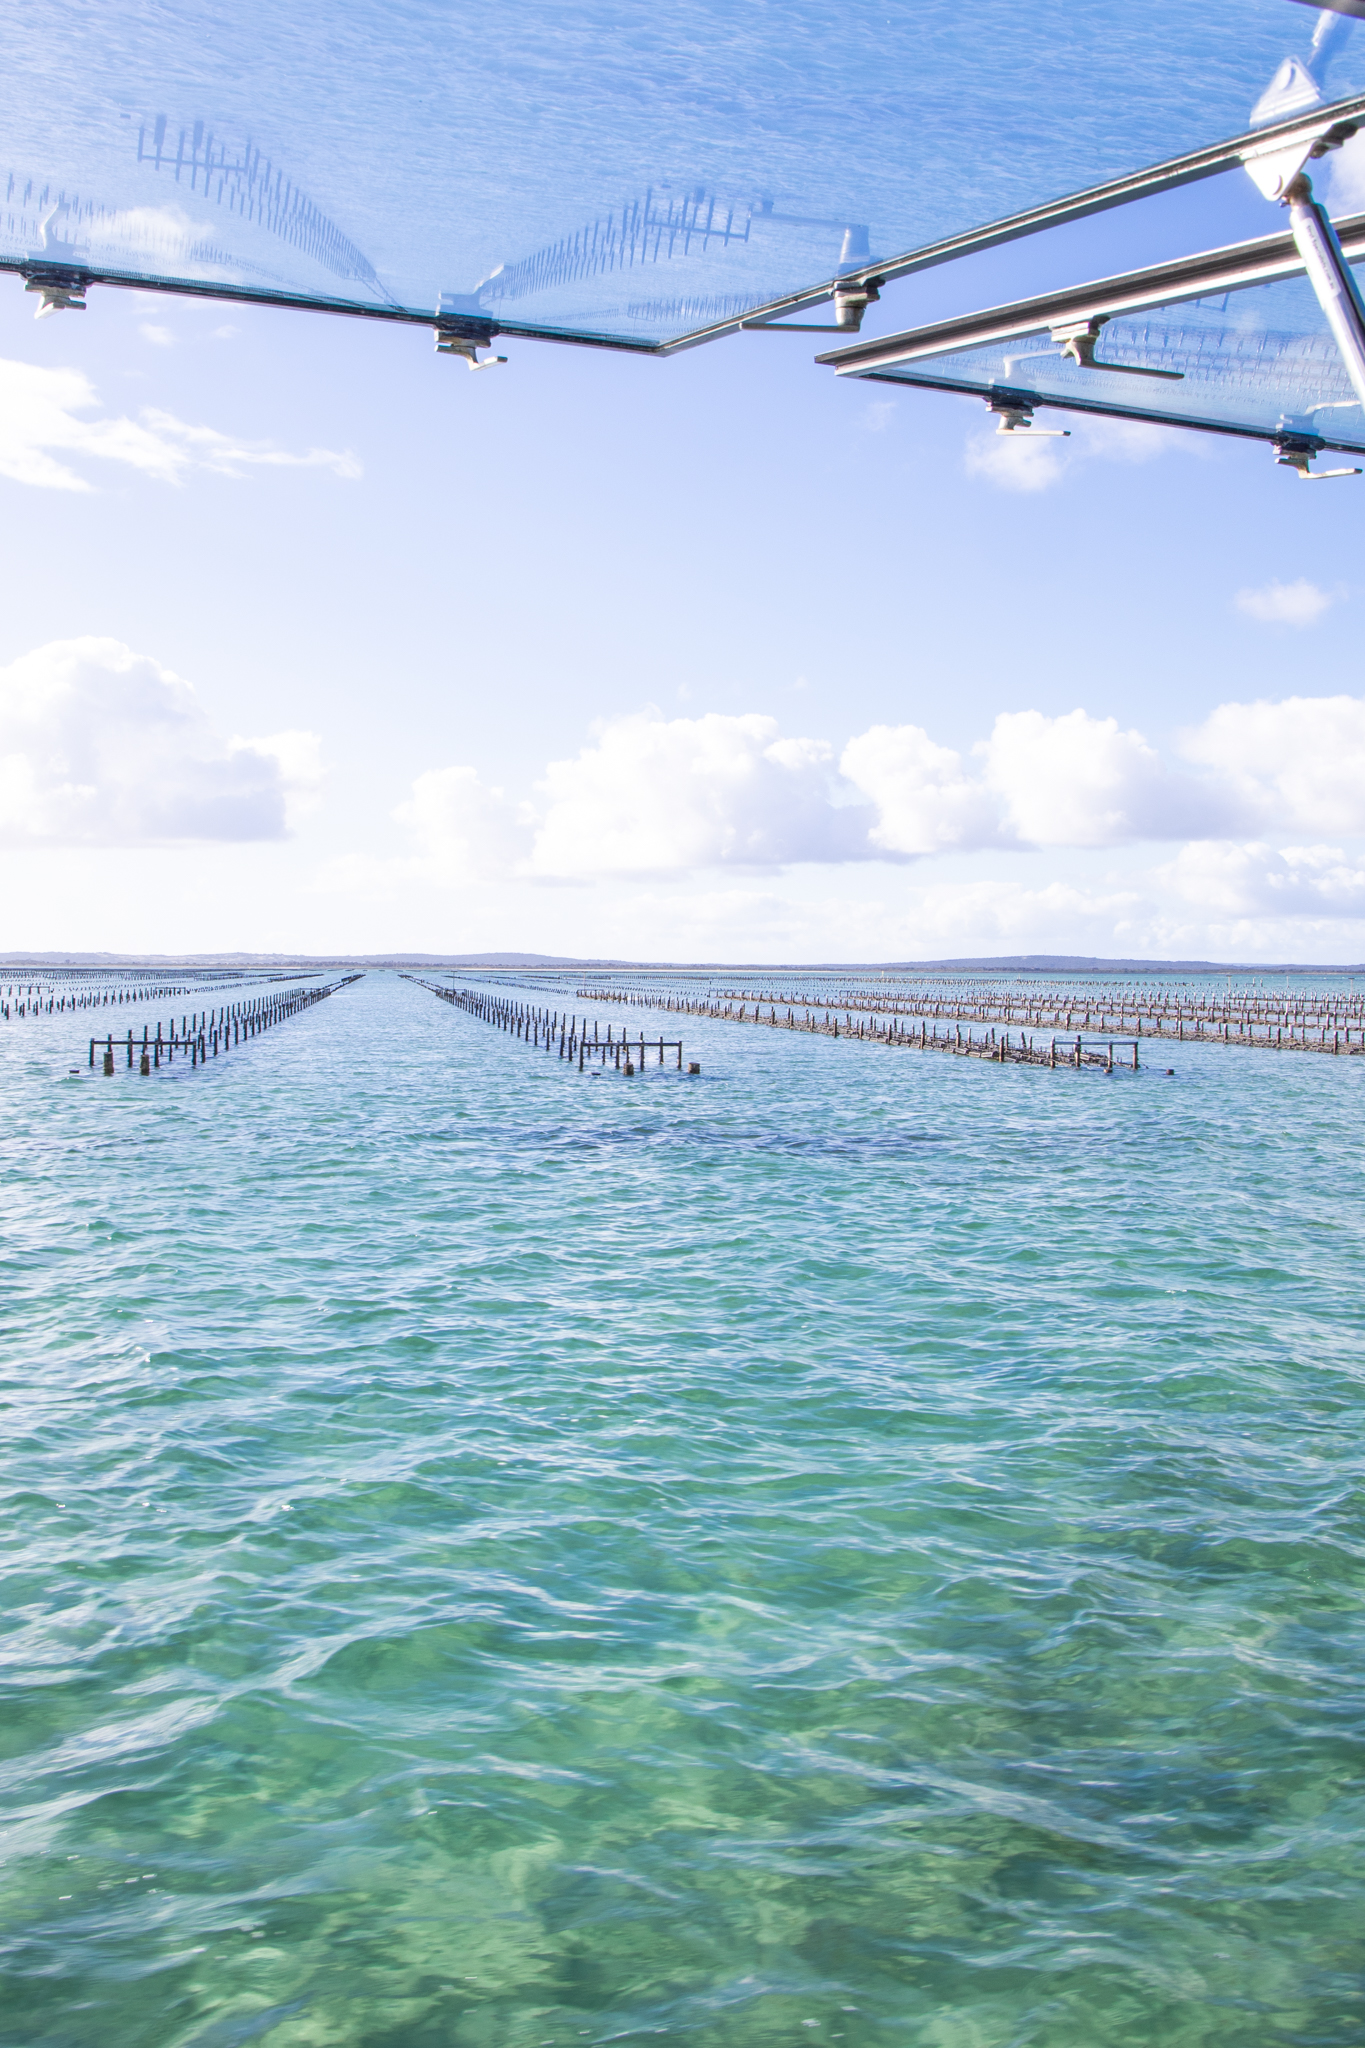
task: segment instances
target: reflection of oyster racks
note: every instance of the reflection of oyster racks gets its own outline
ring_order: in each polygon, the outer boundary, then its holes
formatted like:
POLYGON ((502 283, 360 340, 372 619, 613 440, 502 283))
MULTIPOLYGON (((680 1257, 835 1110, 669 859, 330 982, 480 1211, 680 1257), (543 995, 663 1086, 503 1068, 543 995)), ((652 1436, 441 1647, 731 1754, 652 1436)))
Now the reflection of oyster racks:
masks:
POLYGON ((1289 380, 1327 401, 1351 400, 1352 388, 1331 335, 1304 335, 1220 324, 1204 327, 1145 320, 1113 321, 1113 349, 1133 352, 1138 360, 1181 372, 1189 381, 1213 381, 1226 388, 1264 393, 1266 374, 1273 372, 1279 385, 1289 380))
POLYGON ((680 321, 719 321, 741 316, 752 311, 764 302, 762 293, 747 293, 716 296, 686 296, 655 300, 631 300, 626 304, 626 317, 631 320, 680 321))
POLYGON ((172 259, 227 266, 237 260, 222 246, 167 229, 158 232, 144 216, 130 229, 128 211, 66 193, 65 189, 13 172, 7 174, 5 204, 18 200, 17 210, 0 211, 0 237, 30 253, 40 250, 55 261, 75 261, 91 237, 107 248, 123 247, 145 253, 151 248, 172 259))
POLYGON ((365 282, 389 298, 368 259, 286 174, 248 140, 239 154, 229 157, 228 146, 200 121, 178 130, 173 152, 169 146, 167 116, 158 114, 149 133, 145 122, 138 130, 138 162, 173 173, 176 182, 235 213, 244 220, 263 227, 343 279, 365 282))
MULTIPOLYGON (((1334 342, 1329 335, 1303 335, 1222 323, 1203 326, 1118 315, 1105 323, 1104 358, 1093 365, 1076 365, 1045 331, 1010 342, 1003 352, 1004 373, 1012 378, 1027 365, 1049 380, 1059 375, 1068 383, 1084 384, 1096 371, 1132 360, 1193 382, 1215 382, 1230 389, 1263 393, 1268 372, 1281 381, 1293 379, 1333 403, 1350 399, 1352 390, 1334 342)), ((975 357, 964 353, 939 359, 973 366, 975 357)))
POLYGON ((480 302, 520 299, 571 282, 689 255, 695 249, 706 254, 712 245, 748 244, 755 208, 746 204, 739 208, 699 189, 666 202, 650 188, 643 197, 528 257, 499 268, 477 288, 480 302))

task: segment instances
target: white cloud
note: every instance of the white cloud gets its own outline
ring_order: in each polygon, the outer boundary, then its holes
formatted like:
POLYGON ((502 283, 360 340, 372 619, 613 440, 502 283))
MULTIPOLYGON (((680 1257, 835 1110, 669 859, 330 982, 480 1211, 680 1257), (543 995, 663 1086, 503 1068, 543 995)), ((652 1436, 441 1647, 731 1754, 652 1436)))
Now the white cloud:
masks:
POLYGON ((919 726, 876 727, 848 742, 840 762, 844 775, 876 805, 878 815, 870 833, 875 846, 909 855, 1000 846, 1115 846, 1145 839, 1176 838, 1226 829, 1237 815, 1221 791, 1170 771, 1141 734, 1079 710, 1053 718, 1034 710, 999 715, 989 739, 974 748, 981 772, 970 774, 957 752, 937 746, 919 726))
POLYGON ((234 736, 228 742, 229 753, 241 749, 252 750, 277 762, 285 796, 285 828, 292 832, 300 822, 318 808, 325 776, 320 736, 308 730, 288 729, 274 734, 249 738, 234 736))
POLYGON ((1042 945, 1061 926, 1089 934, 1095 948, 1208 950, 1216 919, 1223 945, 1249 945, 1246 919, 1315 920, 1320 928, 1365 914, 1365 869, 1328 837, 1365 834, 1365 700, 1342 698, 1224 706, 1182 740, 1183 760, 1166 758, 1141 732, 1079 709, 1053 717, 1034 710, 1000 714, 988 738, 961 752, 938 743, 920 725, 876 726, 849 739, 837 761, 824 741, 781 734, 774 719, 757 715, 666 719, 653 712, 607 723, 575 758, 551 762, 525 804, 484 783, 471 765, 424 773, 397 815, 415 843, 409 858, 348 871, 348 887, 534 882, 589 885, 601 877, 658 877, 661 883, 727 869, 832 869, 854 862, 882 862, 886 889, 898 863, 932 855, 1036 851, 1042 867, 1049 849, 1093 851, 1186 840, 1174 860, 1141 876, 1130 859, 1080 893, 1056 879, 1025 889, 999 870, 988 883, 930 882, 915 893, 917 943, 953 946, 953 927, 1020 943, 1030 930, 1042 945))
POLYGON ((539 820, 530 861, 531 872, 542 876, 664 872, 693 867, 781 864, 871 857, 867 831, 873 816, 862 807, 842 808, 832 802, 832 750, 821 741, 780 738, 774 718, 710 714, 697 719, 666 720, 641 714, 609 724, 574 760, 550 763, 539 786, 539 820))
POLYGON ((1207 791, 1188 778, 1173 777, 1137 730, 1121 731, 1115 718, 1097 719, 1079 709, 1051 719, 1035 710, 1000 715, 982 751, 987 786, 1000 798, 1006 832, 1017 842, 1034 846, 1112 846, 1144 839, 1175 838, 1208 831, 1219 811, 1207 791))
POLYGON ((473 767, 457 766, 426 772, 414 781, 411 797, 394 814, 415 840, 419 861, 451 882, 504 873, 525 860, 530 850, 530 829, 499 789, 484 785, 473 767))
POLYGON ((1155 872, 1159 883, 1207 914, 1242 918, 1266 916, 1357 918, 1365 916, 1365 866, 1349 861, 1342 849, 1325 845, 1273 848, 1265 844, 1215 841, 1186 845, 1170 863, 1155 872))
POLYGON ((144 322, 139 325, 139 332, 145 340, 156 346, 167 348, 175 346, 176 337, 171 329, 155 323, 144 322))
POLYGON ((1342 696, 1223 704, 1200 726, 1182 737, 1181 749, 1187 759, 1211 769, 1263 829, 1301 831, 1311 835, 1365 833, 1365 699, 1342 696))
POLYGON ((1060 481, 1064 473, 1066 443, 1059 439, 1030 437, 1023 433, 1003 433, 989 430, 969 436, 965 450, 965 465, 968 476, 981 478, 1004 489, 1021 493, 1033 493, 1045 490, 1060 481))
POLYGON ((314 735, 286 732, 261 741, 224 740, 215 732, 188 683, 113 639, 85 638, 47 644, 0 670, 0 838, 11 844, 124 846, 168 841, 276 839, 286 835, 290 795, 315 786, 320 772, 314 735))
POLYGON ((936 745, 922 727, 908 725, 899 727, 877 726, 849 741, 840 759, 841 772, 876 806, 877 818, 870 831, 873 844, 890 853, 927 854, 953 847, 979 847, 1000 842, 999 804, 981 781, 969 778, 958 752, 936 745))
POLYGON ((1330 595, 1305 579, 1301 578, 1285 585, 1274 580, 1261 588, 1245 588, 1237 593, 1235 603, 1240 611, 1263 622, 1301 626, 1312 625, 1334 601, 1330 595))
POLYGON ((0 474, 32 486, 87 492, 94 486, 60 457, 119 462, 161 482, 179 483, 196 468, 236 477, 252 466, 324 468, 343 478, 357 478, 362 470, 354 455, 323 449, 292 453, 263 442, 244 442, 207 427, 191 426, 160 410, 147 407, 136 421, 127 417, 85 418, 99 405, 95 390, 82 372, 0 360, 0 474))
POLYGON ((1058 484, 1076 465, 1095 459, 1141 465, 1181 445, 1180 431, 1145 421, 1079 414, 1040 406, 1034 430, 1005 433, 989 430, 970 433, 965 446, 966 473, 1013 492, 1039 492, 1058 484))

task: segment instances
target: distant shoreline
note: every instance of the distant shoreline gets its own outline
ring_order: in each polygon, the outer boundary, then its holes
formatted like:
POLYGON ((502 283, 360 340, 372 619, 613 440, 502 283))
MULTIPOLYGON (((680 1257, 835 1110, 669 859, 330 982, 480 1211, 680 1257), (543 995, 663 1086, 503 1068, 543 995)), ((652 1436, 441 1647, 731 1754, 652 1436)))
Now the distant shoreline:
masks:
POLYGON ((900 974, 929 972, 1098 975, 1203 974, 1208 973, 1365 975, 1365 963, 1257 962, 1116 958, 1048 954, 888 961, 649 961, 509 952, 450 954, 408 952, 370 955, 230 952, 174 953, 123 953, 53 951, 0 952, 0 970, 182 966, 188 968, 257 967, 342 968, 427 968, 620 971, 638 973, 731 973, 741 970, 796 973, 900 974))

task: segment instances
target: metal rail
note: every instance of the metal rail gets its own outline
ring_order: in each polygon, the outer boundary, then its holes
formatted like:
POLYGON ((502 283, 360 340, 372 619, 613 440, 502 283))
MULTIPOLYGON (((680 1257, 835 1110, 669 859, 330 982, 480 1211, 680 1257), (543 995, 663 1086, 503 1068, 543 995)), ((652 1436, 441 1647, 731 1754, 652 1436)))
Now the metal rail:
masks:
POLYGON ((626 337, 565 330, 539 324, 507 322, 479 313, 453 315, 413 308, 195 280, 168 278, 38 256, 0 258, 0 270, 23 275, 30 289, 69 295, 54 302, 79 305, 87 288, 96 285, 438 328, 484 345, 498 334, 663 357, 743 329, 780 329, 781 317, 830 301, 836 292, 865 291, 870 299, 883 284, 1232 169, 1251 157, 1310 144, 1334 131, 1351 132, 1365 121, 1365 93, 1182 155, 882 260, 848 264, 813 286, 756 303, 721 320, 661 342, 645 342, 626 337))
MULTIPOLYGON (((815 361, 844 375, 864 375, 873 370, 1024 338, 1059 326, 1113 318, 1303 274, 1307 266, 1292 232, 1283 232, 942 321, 823 353, 815 361)), ((1338 224, 1337 233, 1345 255, 1365 260, 1365 214, 1356 214, 1338 224)))

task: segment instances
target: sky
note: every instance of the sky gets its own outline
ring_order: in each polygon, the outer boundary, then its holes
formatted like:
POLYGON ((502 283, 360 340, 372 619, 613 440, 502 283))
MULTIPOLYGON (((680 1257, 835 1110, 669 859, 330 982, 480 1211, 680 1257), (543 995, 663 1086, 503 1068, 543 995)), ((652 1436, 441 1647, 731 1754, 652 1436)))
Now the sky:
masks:
MULTIPOLYGON (((979 401, 839 379, 813 363, 819 336, 740 335, 663 361, 509 340, 507 365, 473 375, 420 329, 94 288, 87 309, 37 321, 19 279, 0 278, 0 499, 7 598, 0 649, 0 950, 381 952, 510 950, 631 959, 873 961, 1039 952, 1247 961, 1355 961, 1365 956, 1365 701, 1357 649, 1364 477, 1307 488, 1261 444, 1077 418, 1069 441, 1002 442, 979 401)), ((1280 225, 1240 175, 889 288, 863 331, 875 334, 1280 225)))

